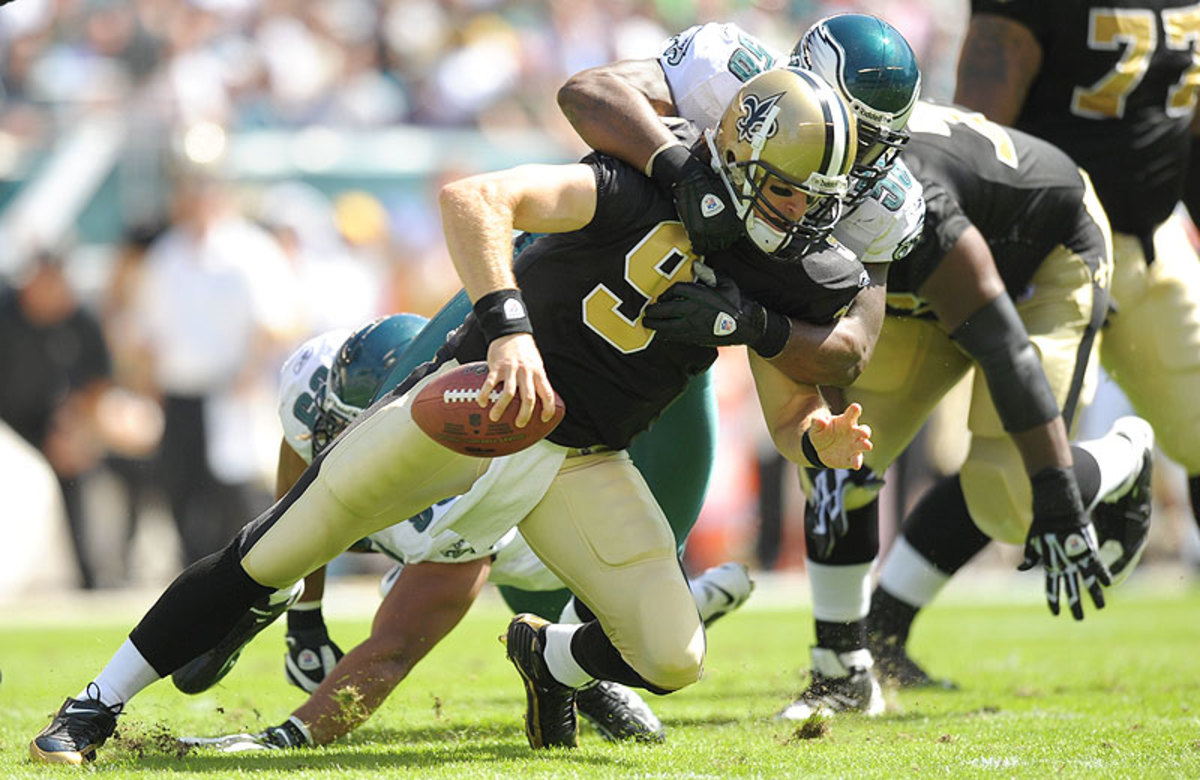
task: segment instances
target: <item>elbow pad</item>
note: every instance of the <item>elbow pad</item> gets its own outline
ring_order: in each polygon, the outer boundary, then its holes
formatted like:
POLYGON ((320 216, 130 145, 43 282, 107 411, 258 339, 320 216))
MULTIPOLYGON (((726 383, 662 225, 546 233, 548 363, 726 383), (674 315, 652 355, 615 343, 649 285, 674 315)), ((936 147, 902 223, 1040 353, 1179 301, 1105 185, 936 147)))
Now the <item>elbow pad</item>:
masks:
POLYGON ((995 407, 1006 431, 1010 433, 1021 433, 1050 421, 1060 415, 1060 409, 1042 367, 1040 359, 1009 296, 1001 294, 973 314, 950 335, 979 365, 983 372, 995 407))

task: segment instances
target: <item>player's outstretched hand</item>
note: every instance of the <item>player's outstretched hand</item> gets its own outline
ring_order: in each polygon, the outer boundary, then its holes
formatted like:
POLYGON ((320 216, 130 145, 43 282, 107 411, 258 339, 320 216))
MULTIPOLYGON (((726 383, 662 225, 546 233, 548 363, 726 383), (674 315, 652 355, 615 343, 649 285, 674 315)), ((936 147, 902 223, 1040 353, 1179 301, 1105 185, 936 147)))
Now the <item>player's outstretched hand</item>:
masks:
POLYGON ((285 656, 285 675, 289 683, 309 693, 315 691, 333 669, 344 654, 340 648, 329 636, 324 625, 313 629, 289 630, 286 635, 287 652, 285 656))
POLYGON ((1081 527, 1066 529, 1031 530, 1026 542, 1023 561, 1018 568, 1023 571, 1031 569, 1041 561, 1045 571, 1045 586, 1047 603, 1052 613, 1058 615, 1061 609, 1061 599, 1064 594, 1071 613, 1076 620, 1082 620, 1084 616, 1081 594, 1086 588, 1097 610, 1106 605, 1102 587, 1111 584, 1111 576, 1099 556, 1095 532, 1091 522, 1081 527))
POLYGON ((524 427, 532 417, 537 399, 541 400, 541 417, 544 422, 552 419, 556 408, 555 394, 547 376, 540 353, 531 333, 515 333, 497 338, 489 344, 487 360, 489 373, 479 392, 478 399, 479 406, 487 408, 492 390, 497 391, 497 397, 489 412, 490 421, 498 421, 514 398, 519 399, 520 408, 514 424, 519 428, 524 427))
POLYGON ((1076 620, 1084 619, 1082 592, 1086 588, 1097 610, 1106 606, 1102 586, 1110 585, 1112 580, 1109 571, 1100 559, 1095 531, 1085 512, 1072 469, 1064 468, 1046 468, 1031 477, 1033 496, 1033 520, 1026 541, 1023 561, 1017 568, 1022 571, 1030 570, 1040 562, 1044 568, 1046 599, 1052 613, 1057 616, 1061 610, 1061 599, 1064 593, 1071 612, 1076 620))
POLYGON ((873 449, 870 426, 858 423, 862 413, 861 404, 851 403, 843 413, 834 415, 827 409, 821 409, 810 418, 808 435, 823 464, 830 468, 858 469, 862 466, 865 453, 873 449))

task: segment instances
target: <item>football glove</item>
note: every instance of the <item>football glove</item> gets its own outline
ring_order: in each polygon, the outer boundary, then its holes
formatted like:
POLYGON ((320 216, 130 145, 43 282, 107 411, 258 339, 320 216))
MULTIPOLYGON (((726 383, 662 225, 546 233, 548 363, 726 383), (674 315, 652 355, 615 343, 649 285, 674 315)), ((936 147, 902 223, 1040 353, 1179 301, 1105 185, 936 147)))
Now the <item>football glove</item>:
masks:
POLYGON ((1111 575, 1100 558, 1094 529, 1086 514, 1073 472, 1063 468, 1046 468, 1031 477, 1033 492, 1033 519, 1024 550, 1024 558, 1018 569, 1022 571, 1030 570, 1040 562, 1045 570, 1046 599, 1052 614, 1059 615, 1061 608, 1061 598, 1064 593, 1071 612, 1076 620, 1084 619, 1081 589, 1086 589, 1097 609, 1104 608, 1105 602, 1102 587, 1111 584, 1111 575))
POLYGON ((702 255, 728 248, 744 236, 744 226, 733 205, 723 182, 714 170, 691 154, 687 147, 681 144, 667 147, 655 154, 650 166, 651 178, 670 189, 677 212, 691 241, 693 250, 702 255))
POLYGON ((288 650, 285 656, 285 673, 289 683, 312 694, 345 654, 328 635, 325 626, 319 628, 300 630, 289 630, 286 635, 288 650))
POLYGON ((674 284, 644 310, 642 323, 654 330, 664 339, 711 347, 746 344, 765 358, 775 357, 782 351, 790 334, 790 322, 787 317, 768 310, 757 302, 743 296, 735 282, 727 276, 717 276, 715 287, 699 282, 679 282, 674 284))
POLYGON ((829 560, 837 540, 849 534, 849 520, 845 500, 846 492, 853 487, 881 487, 884 481, 868 468, 856 469, 807 469, 812 486, 806 501, 805 518, 805 529, 808 548, 814 560, 829 560))

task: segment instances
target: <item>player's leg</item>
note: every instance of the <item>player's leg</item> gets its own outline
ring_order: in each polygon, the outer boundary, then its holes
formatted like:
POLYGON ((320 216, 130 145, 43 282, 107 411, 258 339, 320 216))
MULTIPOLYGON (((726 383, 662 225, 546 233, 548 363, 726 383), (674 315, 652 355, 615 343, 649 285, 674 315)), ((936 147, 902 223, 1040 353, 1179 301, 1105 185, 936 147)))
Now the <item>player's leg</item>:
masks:
MULTIPOLYGON (((637 437, 629 450, 629 454, 666 516, 681 553, 688 534, 698 518, 711 475, 714 454, 716 449, 717 409, 715 393, 709 371, 692 379, 682 395, 668 407, 650 430, 637 437)), ((557 619, 571 594, 567 590, 538 592, 501 585, 501 594, 514 613, 531 612, 547 619, 557 619)), ((692 586, 703 614, 708 613, 706 621, 710 622, 745 600, 751 586, 746 576, 725 576, 716 584, 732 595, 728 598, 701 582, 692 586)), ((716 572, 708 579, 717 579, 716 572)))
POLYGON ((580 625, 552 624, 521 614, 509 625, 508 652, 523 677, 529 702, 526 724, 531 746, 572 745, 575 741, 573 691, 593 679, 605 679, 664 692, 678 689, 698 679, 704 656, 704 630, 677 559, 673 535, 652 495, 625 452, 570 458, 543 500, 519 527, 532 549, 560 579, 590 607, 598 619, 580 625))
MULTIPOLYGON (((883 703, 866 640, 871 568, 878 553, 878 480, 861 479, 867 472, 842 472, 828 472, 818 479, 831 481, 818 495, 809 486, 810 503, 806 513, 807 566, 813 597, 816 644, 812 649, 812 681, 800 697, 781 713, 783 718, 804 720, 819 708, 831 712, 850 710, 879 714, 883 703), (844 514, 848 532, 840 536, 818 519, 844 514)), ((911 441, 939 399, 957 383, 969 366, 967 358, 934 323, 914 318, 886 317, 873 358, 858 380, 846 392, 846 400, 863 404, 864 421, 872 425, 875 448, 865 456, 865 468, 881 475, 911 441)))
POLYGON ((1102 364, 1125 393, 1137 414, 1150 422, 1156 434, 1156 442, 1163 452, 1182 466, 1187 474, 1193 513, 1200 524, 1200 446, 1200 408, 1194 400, 1200 396, 1200 260, 1191 245, 1178 215, 1163 224, 1154 235, 1155 258, 1148 263, 1142 245, 1134 236, 1114 234, 1115 267, 1112 294, 1117 309, 1105 327, 1101 353, 1102 364))
POLYGON ((363 417, 320 457, 285 497, 244 529, 228 547, 188 567, 152 606, 99 676, 80 693, 30 745, 36 759, 54 762, 79 763, 89 758, 115 725, 115 715, 108 717, 143 688, 207 650, 228 634, 257 598, 293 583, 340 552, 359 538, 449 496, 466 492, 487 462, 458 455, 428 439, 411 420, 405 395, 363 417), (92 703, 104 728, 80 741, 72 735, 87 701, 92 703))

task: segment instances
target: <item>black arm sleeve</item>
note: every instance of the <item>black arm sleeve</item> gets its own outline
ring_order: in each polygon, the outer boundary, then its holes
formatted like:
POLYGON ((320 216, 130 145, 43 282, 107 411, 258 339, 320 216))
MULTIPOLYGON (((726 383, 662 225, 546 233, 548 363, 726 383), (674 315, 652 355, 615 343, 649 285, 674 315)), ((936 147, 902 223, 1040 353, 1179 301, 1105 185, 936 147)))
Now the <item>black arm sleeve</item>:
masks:
POLYGON ((1000 295, 973 314, 950 335, 980 366, 985 376, 991 397, 1006 431, 1010 433, 1020 433, 1050 421, 1061 414, 1059 407, 1043 370, 1039 356, 1030 339, 1011 299, 1006 295, 1000 295))

